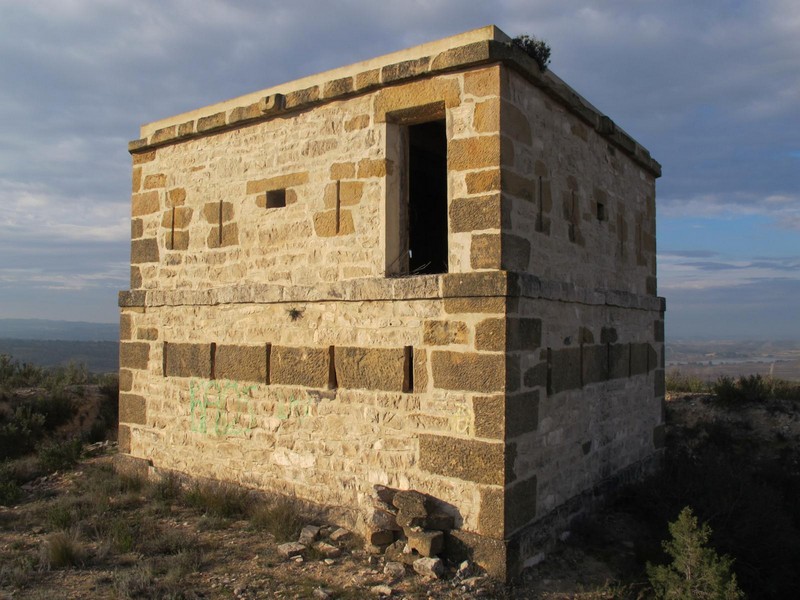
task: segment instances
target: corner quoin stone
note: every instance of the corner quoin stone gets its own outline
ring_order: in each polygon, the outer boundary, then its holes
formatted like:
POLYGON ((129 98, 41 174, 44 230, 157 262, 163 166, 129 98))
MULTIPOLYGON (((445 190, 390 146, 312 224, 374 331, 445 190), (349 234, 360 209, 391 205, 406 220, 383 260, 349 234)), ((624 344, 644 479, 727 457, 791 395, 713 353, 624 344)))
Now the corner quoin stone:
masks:
POLYGON ((434 387, 443 389, 472 391, 487 393, 503 391, 505 384, 505 356, 501 354, 486 354, 462 353, 447 351, 432 351, 431 357, 434 387))
POLYGON ((490 485, 505 485, 505 444, 501 442, 490 442, 428 434, 419 434, 420 468, 431 473, 490 485))

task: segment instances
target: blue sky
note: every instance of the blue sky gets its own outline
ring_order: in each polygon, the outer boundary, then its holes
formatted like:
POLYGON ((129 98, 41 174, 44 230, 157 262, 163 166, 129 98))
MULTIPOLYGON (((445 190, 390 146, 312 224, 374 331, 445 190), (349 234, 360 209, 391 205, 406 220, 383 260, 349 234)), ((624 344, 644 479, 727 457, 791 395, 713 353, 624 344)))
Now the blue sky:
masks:
POLYGON ((668 0, 504 0, 481 3, 451 0, 343 0, 335 2, 92 0, 0 1, 0 233, 0 318, 25 317, 111 322, 117 319, 116 293, 128 283, 130 159, 125 148, 141 124, 307 75, 492 23, 511 35, 527 33, 546 39, 552 47, 552 69, 644 145, 663 166, 664 174, 657 184, 659 269, 659 293, 668 298, 667 335, 673 337, 800 339, 800 94, 800 5, 794 0, 668 0))

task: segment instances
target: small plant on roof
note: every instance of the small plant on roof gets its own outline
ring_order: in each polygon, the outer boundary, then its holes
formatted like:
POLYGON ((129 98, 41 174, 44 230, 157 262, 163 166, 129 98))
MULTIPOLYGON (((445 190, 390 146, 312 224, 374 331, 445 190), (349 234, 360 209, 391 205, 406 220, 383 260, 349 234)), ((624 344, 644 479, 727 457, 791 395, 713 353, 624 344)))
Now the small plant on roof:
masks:
POLYGON ((533 36, 521 35, 512 39, 513 44, 521 48, 529 56, 535 60, 542 72, 546 71, 550 60, 551 48, 544 40, 540 40, 533 36))

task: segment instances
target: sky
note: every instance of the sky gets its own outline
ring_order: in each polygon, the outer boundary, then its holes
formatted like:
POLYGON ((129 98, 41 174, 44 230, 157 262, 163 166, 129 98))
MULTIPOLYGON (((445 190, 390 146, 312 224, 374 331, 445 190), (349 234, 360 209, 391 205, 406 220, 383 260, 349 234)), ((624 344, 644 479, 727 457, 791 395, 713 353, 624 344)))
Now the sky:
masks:
POLYGON ((128 288, 131 163, 126 142, 138 138, 139 125, 312 74, 493 23, 510 35, 531 34, 547 41, 552 49, 550 68, 646 147, 664 168, 657 185, 659 295, 666 296, 668 338, 751 339, 800 339, 800 9, 797 0, 502 0, 491 2, 456 0, 223 1, 205 0, 0 0, 0 318, 35 318, 109 322, 118 320, 117 291, 128 288))

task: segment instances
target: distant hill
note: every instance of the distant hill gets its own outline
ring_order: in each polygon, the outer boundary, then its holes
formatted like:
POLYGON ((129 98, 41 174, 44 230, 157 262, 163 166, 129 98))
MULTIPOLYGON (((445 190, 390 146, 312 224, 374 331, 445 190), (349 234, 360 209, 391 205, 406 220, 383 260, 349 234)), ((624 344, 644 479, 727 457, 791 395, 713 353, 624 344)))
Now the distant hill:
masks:
POLYGON ((110 341, 117 342, 119 338, 119 327, 117 323, 99 323, 36 319, 0 319, 0 338, 10 338, 20 340, 57 340, 80 341, 110 341))
POLYGON ((13 359, 21 363, 27 363, 43 367, 65 366, 70 363, 83 364, 88 371, 95 373, 109 373, 118 371, 118 341, 81 341, 0 339, 0 354, 10 355, 13 359))

